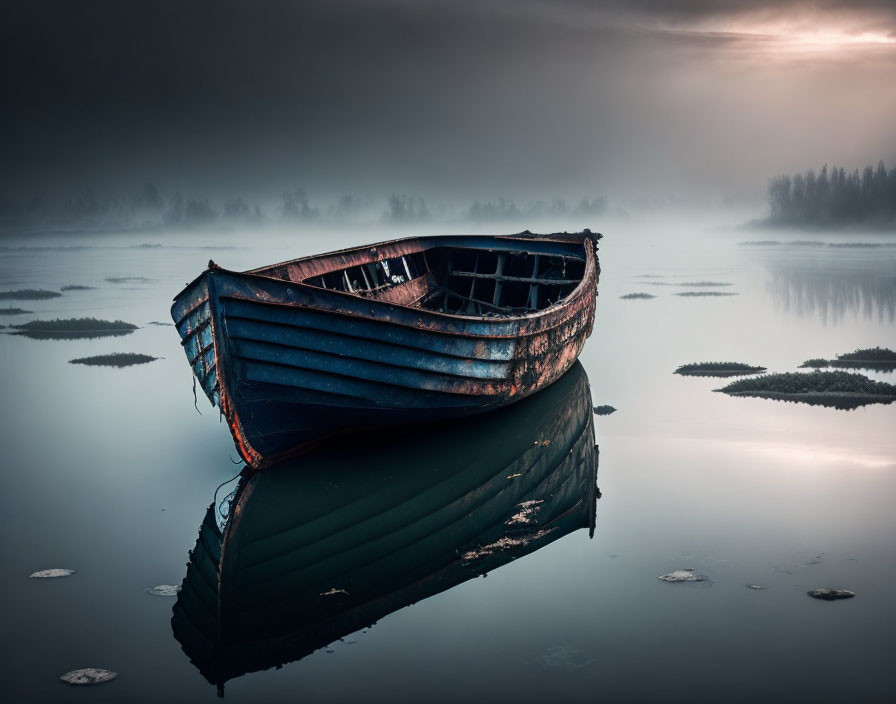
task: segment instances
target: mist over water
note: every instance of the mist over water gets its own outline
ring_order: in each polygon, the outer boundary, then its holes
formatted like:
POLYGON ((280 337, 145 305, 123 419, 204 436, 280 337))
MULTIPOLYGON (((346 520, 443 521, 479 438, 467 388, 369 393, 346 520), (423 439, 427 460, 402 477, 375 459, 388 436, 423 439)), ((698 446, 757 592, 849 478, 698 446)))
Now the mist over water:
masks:
MULTIPOLYGON (((276 701, 300 691, 319 702, 387 698, 394 701, 591 700, 597 690, 610 700, 650 700, 679 691, 727 692, 738 681, 738 699, 776 698, 842 701, 860 688, 869 700, 882 699, 894 688, 887 626, 896 614, 891 600, 894 469, 893 406, 869 406, 851 412, 713 393, 721 380, 673 375, 679 364, 726 359, 792 372, 804 359, 894 343, 891 249, 818 247, 804 260, 800 246, 746 247, 739 242, 763 238, 709 218, 630 218, 575 223, 603 232, 597 323, 581 357, 595 404, 611 404, 618 412, 594 418, 600 458, 596 535, 573 533, 494 570, 383 618, 376 624, 280 669, 244 675, 226 684, 227 700, 276 701), (814 307, 785 306, 775 282, 803 292, 794 269, 815 271, 827 284, 810 289, 814 307), (730 282, 731 298, 681 298, 678 283, 730 282), (846 604, 823 604, 804 594, 821 585, 853 589, 860 595, 846 604), (655 577, 687 567, 711 578, 704 584, 664 584, 655 577), (830 650, 841 643, 838 677, 828 678, 830 650), (620 300, 631 292, 650 292, 654 300, 620 300), (844 295, 841 274, 857 287, 844 295)), ((94 316, 141 326, 126 338, 62 341, 1 335, 3 397, 0 437, 15 480, 0 502, 4 523, 4 622, 8 624, 7 685, 13 699, 75 700, 81 694, 55 680, 64 671, 91 664, 119 672, 118 680, 91 693, 97 700, 213 701, 216 692, 190 663, 168 626, 173 600, 144 593, 156 584, 179 584, 214 489, 238 471, 230 434, 203 398, 194 410, 190 373, 173 327, 148 324, 167 321, 171 297, 212 259, 227 268, 242 269, 335 248, 420 232, 416 226, 352 229, 306 228, 136 234, 54 235, 8 239, 0 253, 2 288, 94 287, 26 305, 34 313, 15 320, 94 316), (68 360, 113 352, 142 352, 162 359, 127 369, 70 365, 68 360), (37 584, 26 575, 52 566, 77 570, 73 577, 37 584)), ((381 438, 398 447, 415 431, 401 428, 381 438)), ((439 457, 411 456, 405 463, 439 467, 439 457)), ((774 239, 806 239, 803 233, 775 233, 774 239)), ((558 220, 544 229, 567 229, 574 223, 558 220)), ((850 239, 886 243, 880 234, 850 239)))
MULTIPOLYGON (((730 380, 673 374, 685 363, 729 362, 813 375, 799 364, 875 346, 896 349, 896 5, 890 0, 706 0, 429 2, 170 0, 10 0, 0 23, 0 422, 6 483, 0 499, 4 702, 213 702, 216 656, 228 657, 225 697, 233 702, 818 702, 894 700, 896 404, 872 404, 849 410, 715 393, 730 380), (213 262, 235 272, 347 247, 418 235, 579 231, 602 232, 596 322, 576 368, 542 396, 477 422, 403 428, 343 441, 290 464, 289 474, 255 477, 249 494, 227 424, 196 388, 169 311, 174 296, 213 262), (247 570, 218 580, 214 523, 245 496, 247 570), (240 620, 249 655, 203 648, 203 636, 240 620), (80 691, 57 678, 86 666, 117 671, 116 680, 80 691), (235 620, 204 604, 220 587, 248 593, 235 620), (828 604, 806 594, 825 587, 853 590, 854 599, 828 604), (666 583, 656 577, 675 572, 705 576, 699 583, 666 583), (80 362, 99 356, 145 363, 119 368, 80 362), (131 324, 108 336, 83 318, 131 324), (69 577, 28 578, 47 569, 75 570, 69 577), (588 415, 589 403, 616 408, 612 415, 588 415), (591 510, 593 468, 602 496, 591 510)), ((896 384, 893 371, 862 370, 870 379, 896 384)))

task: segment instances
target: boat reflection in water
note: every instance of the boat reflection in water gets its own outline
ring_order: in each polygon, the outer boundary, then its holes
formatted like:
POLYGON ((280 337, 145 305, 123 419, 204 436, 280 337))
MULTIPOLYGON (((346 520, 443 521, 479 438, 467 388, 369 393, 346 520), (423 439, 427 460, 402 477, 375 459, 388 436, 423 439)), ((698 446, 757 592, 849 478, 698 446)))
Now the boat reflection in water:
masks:
POLYGON ((532 552, 578 529, 589 528, 592 538, 595 524, 597 464, 591 396, 586 375, 579 362, 563 377, 547 389, 502 410, 449 423, 390 434, 362 435, 261 472, 243 471, 223 532, 216 523, 214 503, 207 510, 171 620, 174 635, 199 671, 222 692, 228 679, 296 660, 399 609, 446 590, 532 552))

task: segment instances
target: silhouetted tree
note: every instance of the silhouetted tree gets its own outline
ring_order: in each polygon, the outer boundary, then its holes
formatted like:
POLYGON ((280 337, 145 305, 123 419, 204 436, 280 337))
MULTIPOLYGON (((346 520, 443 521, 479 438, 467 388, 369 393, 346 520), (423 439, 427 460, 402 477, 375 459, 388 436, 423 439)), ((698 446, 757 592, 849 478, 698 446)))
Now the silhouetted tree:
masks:
POLYGON ((471 206, 468 213, 468 219, 475 221, 489 221, 511 219, 517 219, 522 215, 514 202, 500 198, 497 203, 488 202, 482 203, 475 201, 471 206))
POLYGON ((364 204, 361 199, 348 194, 339 197, 336 203, 328 208, 327 213, 327 217, 333 220, 340 221, 356 218, 360 215, 364 207, 364 204))
POLYGON ((163 217, 164 223, 169 226, 177 226, 183 224, 184 214, 184 200, 182 195, 178 191, 169 200, 168 208, 163 217))
POLYGON ((304 189, 300 188, 293 192, 287 191, 282 194, 283 202, 280 214, 281 220, 287 221, 304 220, 313 220, 319 218, 319 210, 310 206, 310 204, 304 189))
POLYGON ((592 198, 584 197, 576 207, 574 212, 579 215, 600 215, 606 213, 608 209, 608 201, 606 197, 601 196, 592 198))
POLYGON ((217 212, 210 206, 207 200, 195 200, 191 198, 187 202, 184 210, 183 223, 186 226, 191 227, 207 225, 217 220, 218 216, 217 212))
POLYGON ((881 161, 876 169, 869 165, 865 167, 860 175, 858 168, 849 174, 841 167, 834 167, 829 172, 826 164, 817 176, 813 170, 792 176, 782 175, 771 179, 768 189, 768 196, 771 222, 776 224, 813 225, 842 225, 873 221, 888 222, 896 219, 896 168, 888 172, 881 161))
POLYGON ((418 222, 429 218, 429 211, 423 199, 419 197, 412 197, 401 194, 393 194, 389 197, 387 210, 383 215, 383 220, 396 223, 409 222, 418 222))
POLYGON ((138 207, 143 210, 154 212, 160 212, 164 206, 164 202, 157 187, 152 183, 145 183, 138 199, 138 207))

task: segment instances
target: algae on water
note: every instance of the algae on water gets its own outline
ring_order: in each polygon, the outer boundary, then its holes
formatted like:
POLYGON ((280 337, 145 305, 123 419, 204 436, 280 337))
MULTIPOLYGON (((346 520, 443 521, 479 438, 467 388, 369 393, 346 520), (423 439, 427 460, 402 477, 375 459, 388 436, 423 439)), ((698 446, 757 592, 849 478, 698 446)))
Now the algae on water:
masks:
POLYGON ((120 368, 148 363, 157 360, 157 357, 136 353, 110 353, 112 354, 100 355, 70 360, 70 364, 78 364, 92 366, 107 366, 120 368))
POLYGON ((879 347, 858 349, 853 352, 837 355, 835 359, 829 360, 818 358, 807 360, 801 364, 799 368, 812 368, 817 369, 830 367, 874 369, 884 371, 896 370, 896 351, 879 347))
POLYGON ((703 362, 687 364, 678 367, 674 373, 686 376, 708 376, 721 377, 756 374, 765 372, 767 368, 760 366, 752 366, 744 363, 726 362, 703 362))
POLYGON ((22 290, 0 291, 0 300, 43 300, 60 297, 61 293, 54 291, 39 289, 20 289, 22 290))
POLYGON ((888 404, 896 401, 896 385, 873 380, 860 374, 840 371, 816 371, 811 373, 790 373, 774 374, 734 381, 725 387, 715 390, 734 396, 746 396, 798 402, 847 410, 874 403, 888 404))
POLYGON ((23 324, 11 326, 17 331, 13 333, 34 339, 76 339, 127 335, 139 328, 137 326, 120 320, 110 321, 93 318, 74 318, 70 319, 38 320, 23 324))

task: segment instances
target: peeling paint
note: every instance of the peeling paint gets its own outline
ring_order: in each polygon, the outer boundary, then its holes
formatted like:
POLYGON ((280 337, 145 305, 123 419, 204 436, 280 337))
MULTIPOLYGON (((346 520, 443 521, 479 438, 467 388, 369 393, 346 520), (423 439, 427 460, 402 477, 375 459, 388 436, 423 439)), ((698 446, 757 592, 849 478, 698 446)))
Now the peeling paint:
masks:
POLYGON ((300 259, 242 273, 228 271, 209 261, 209 268, 177 296, 171 312, 193 372, 213 406, 218 406, 230 429, 239 454, 251 466, 258 469, 355 427, 437 419, 487 410, 521 399, 556 381, 575 362, 593 328, 597 286, 600 269, 596 251, 598 236, 587 231, 576 234, 410 238, 300 259), (361 267, 425 253, 434 247, 514 253, 533 252, 543 254, 557 257, 584 262, 584 270, 575 289, 559 302, 515 315, 468 315, 421 308, 419 303, 434 283, 431 270, 408 281, 402 274, 370 290, 355 290, 347 276, 344 291, 307 283, 311 277, 333 276, 351 266, 361 267), (335 416, 328 427, 318 411, 309 411, 305 423, 298 417, 303 408, 327 406, 338 396, 356 399, 345 405, 347 411, 372 405, 368 419, 354 425, 335 416), (295 432, 269 427, 268 415, 282 420, 284 413, 296 413, 295 432), (266 412, 255 400, 265 389, 271 389, 271 412, 266 412), (259 326, 271 331, 269 339, 254 337, 259 326), (352 341, 336 349, 329 339, 352 341), (426 394, 434 398, 431 407, 422 401, 426 394), (249 326, 254 336, 240 331, 249 326), (265 370, 261 379, 256 368, 265 370))

